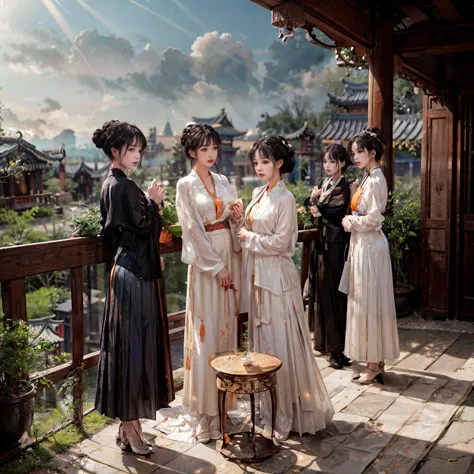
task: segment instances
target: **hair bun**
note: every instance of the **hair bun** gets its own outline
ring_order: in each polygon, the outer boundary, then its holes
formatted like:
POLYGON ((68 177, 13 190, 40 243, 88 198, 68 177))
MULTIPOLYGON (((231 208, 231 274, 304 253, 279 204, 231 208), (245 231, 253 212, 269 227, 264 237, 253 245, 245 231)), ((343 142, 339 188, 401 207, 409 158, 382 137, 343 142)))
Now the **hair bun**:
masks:
POLYGON ((101 129, 96 129, 93 135, 92 140, 98 149, 103 149, 111 133, 114 126, 121 122, 117 120, 111 120, 106 122, 105 122, 101 129))
POLYGON ((365 129, 363 133, 364 133, 379 141, 383 145, 385 145, 385 141, 382 139, 380 131, 377 127, 367 127, 369 128, 365 129))
POLYGON ((180 141, 182 146, 185 147, 186 147, 187 141, 188 136, 192 129, 196 124, 195 122, 188 122, 182 132, 180 141))

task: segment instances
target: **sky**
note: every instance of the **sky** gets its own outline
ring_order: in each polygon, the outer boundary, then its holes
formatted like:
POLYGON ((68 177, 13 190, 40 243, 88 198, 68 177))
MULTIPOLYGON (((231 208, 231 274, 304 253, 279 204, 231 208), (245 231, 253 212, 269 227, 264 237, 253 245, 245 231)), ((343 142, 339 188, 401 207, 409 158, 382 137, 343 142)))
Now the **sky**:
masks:
POLYGON ((308 97, 318 111, 326 100, 328 79, 339 74, 332 53, 308 43, 301 34, 283 44, 278 39, 278 30, 271 26, 271 13, 249 0, 0 0, 0 100, 3 105, 4 128, 9 135, 21 129, 27 138, 37 135, 42 138, 50 138, 67 128, 75 130, 79 143, 89 143, 92 132, 107 120, 118 119, 133 122, 145 131, 154 125, 160 134, 167 120, 177 134, 193 116, 207 117, 217 115, 224 106, 237 128, 244 129, 255 127, 263 113, 273 113, 279 104, 297 95, 308 97))

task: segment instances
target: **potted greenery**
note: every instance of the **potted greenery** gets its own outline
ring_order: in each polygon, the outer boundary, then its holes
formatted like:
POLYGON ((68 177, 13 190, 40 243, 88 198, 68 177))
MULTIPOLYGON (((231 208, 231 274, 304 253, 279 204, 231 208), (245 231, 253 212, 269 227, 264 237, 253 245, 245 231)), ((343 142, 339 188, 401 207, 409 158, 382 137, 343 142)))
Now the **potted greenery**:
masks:
POLYGON ((385 217, 384 225, 384 229, 387 235, 392 262, 394 285, 395 300, 397 311, 397 316, 401 317, 408 314, 412 305, 415 287, 409 281, 404 257, 414 239, 419 236, 420 230, 420 198, 413 195, 413 190, 412 189, 402 192, 393 192, 389 198, 389 211, 385 217))
POLYGON ((72 214, 66 218, 67 221, 71 227, 73 236, 82 237, 98 237, 100 230, 100 220, 101 216, 99 207, 94 205, 72 208, 72 214))
POLYGON ((34 334, 25 321, 8 322, 0 318, 0 449, 5 449, 13 446, 20 442, 25 435, 30 430, 33 421, 36 389, 30 378, 36 367, 39 347, 32 344, 34 334))
POLYGON ((162 235, 160 237, 160 242, 165 243, 175 239, 181 238, 182 232, 182 228, 178 221, 178 217, 175 203, 172 199, 168 199, 163 201, 163 203, 160 209, 160 213, 163 227, 162 231, 162 235))

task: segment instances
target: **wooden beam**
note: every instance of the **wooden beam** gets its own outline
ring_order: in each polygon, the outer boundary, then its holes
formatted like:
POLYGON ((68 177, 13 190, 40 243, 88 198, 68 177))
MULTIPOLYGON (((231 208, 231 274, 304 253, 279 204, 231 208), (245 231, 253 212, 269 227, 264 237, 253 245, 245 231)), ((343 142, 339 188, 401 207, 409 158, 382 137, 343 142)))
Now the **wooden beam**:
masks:
MULTIPOLYGON (((330 0, 318 0, 318 2, 313 2, 310 0, 306 0, 303 4, 305 11, 306 26, 315 27, 321 31, 334 41, 344 45, 356 46, 365 49, 371 49, 374 44, 370 18, 353 5, 345 2, 341 13, 341 4, 330 0)), ((255 3, 265 8, 270 10, 281 3, 279 0, 251 0, 255 3)))
POLYGON ((450 0, 433 0, 433 4, 440 10, 441 17, 451 22, 459 22, 463 20, 462 16, 461 16, 456 8, 450 0))
POLYGON ((371 23, 371 18, 360 9, 348 3, 344 3, 331 0, 319 0, 316 2, 309 0, 305 0, 304 6, 309 24, 314 26, 336 41, 341 41, 349 45, 358 46, 367 49, 373 48, 374 44, 373 31, 371 23))
POLYGON ((368 113, 368 125, 378 127, 387 146, 382 158, 385 170, 385 175, 387 182, 388 190, 392 192, 394 185, 394 163, 392 151, 393 147, 392 142, 393 114, 393 76, 394 72, 393 49, 393 18, 389 11, 380 12, 380 16, 376 26, 375 37, 376 44, 369 62, 369 84, 368 113))
POLYGON ((466 51, 472 51, 474 48, 474 23, 469 24, 452 25, 434 28, 418 29, 409 29, 394 33, 394 50, 395 54, 400 54, 406 57, 422 55, 445 54, 466 51))

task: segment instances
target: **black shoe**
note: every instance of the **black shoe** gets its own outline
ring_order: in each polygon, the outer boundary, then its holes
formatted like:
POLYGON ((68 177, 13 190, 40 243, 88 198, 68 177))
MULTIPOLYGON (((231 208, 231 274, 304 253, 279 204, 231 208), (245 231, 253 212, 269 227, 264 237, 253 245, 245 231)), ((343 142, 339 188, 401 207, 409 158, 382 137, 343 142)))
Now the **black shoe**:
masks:
POLYGON ((352 363, 350 359, 343 354, 341 354, 341 363, 344 364, 342 365, 347 367, 352 365, 352 363))
POLYGON ((330 363, 331 367, 337 370, 339 370, 343 369, 343 364, 341 358, 341 354, 331 354, 330 359, 330 363))

